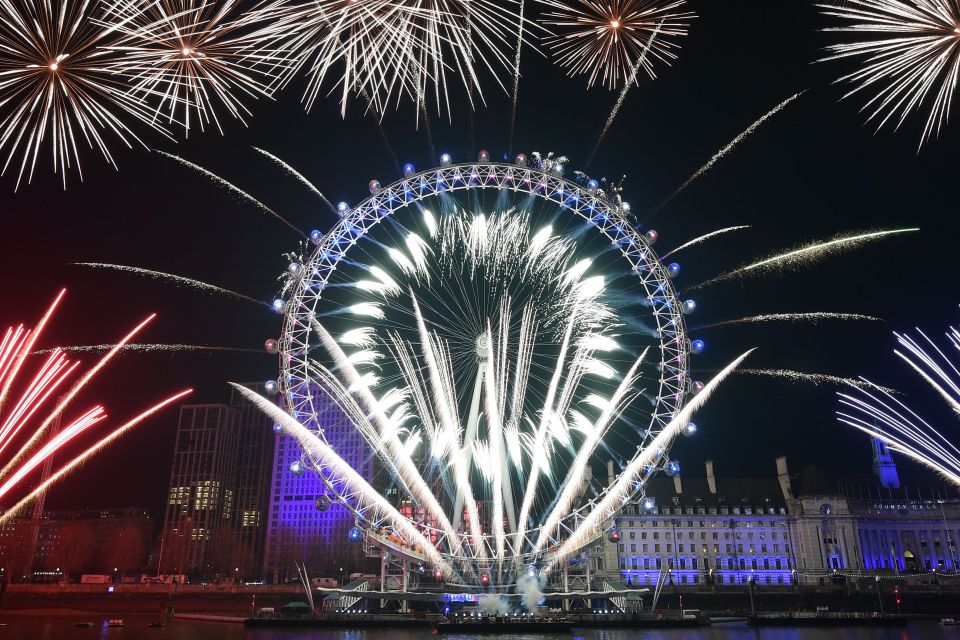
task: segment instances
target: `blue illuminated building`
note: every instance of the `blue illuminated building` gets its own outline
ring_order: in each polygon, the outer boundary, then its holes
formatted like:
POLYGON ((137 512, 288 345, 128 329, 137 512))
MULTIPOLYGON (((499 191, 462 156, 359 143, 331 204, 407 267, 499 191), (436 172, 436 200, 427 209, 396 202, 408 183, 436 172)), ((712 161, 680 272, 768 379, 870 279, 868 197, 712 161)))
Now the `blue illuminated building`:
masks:
POLYGON ((895 573, 954 572, 960 569, 960 556, 956 542, 960 536, 960 496, 954 490, 921 482, 901 482, 890 451, 880 443, 872 443, 873 475, 829 474, 813 467, 791 475, 784 457, 776 459, 777 476, 766 479, 715 478, 710 460, 704 478, 656 477, 649 482, 645 499, 624 506, 609 524, 606 552, 615 554, 620 580, 628 586, 649 587, 658 583, 680 589, 717 588, 753 583, 763 587, 829 584, 841 574, 853 577, 895 573))
POLYGON ((760 585, 791 585, 793 564, 789 524, 785 501, 776 479, 726 479, 719 483, 713 474, 713 463, 708 461, 706 478, 654 478, 647 486, 647 500, 624 507, 615 519, 620 578, 627 586, 651 586, 660 581, 673 586, 700 586, 745 584, 752 578, 760 585))
MULTIPOLYGON (((291 465, 301 459, 302 451, 296 440, 281 431, 275 434, 273 462, 271 469, 272 483, 268 516, 264 563, 264 576, 268 581, 279 582, 296 577, 295 563, 304 563, 312 575, 338 575, 341 568, 347 573, 356 568, 362 553, 361 544, 347 540, 354 523, 354 517, 340 502, 328 500, 328 493, 319 474, 310 468, 298 473, 291 471, 291 465)), ((370 481, 373 475, 373 466, 364 440, 340 409, 318 390, 313 405, 317 410, 314 424, 324 432, 328 441, 343 459, 370 481)))

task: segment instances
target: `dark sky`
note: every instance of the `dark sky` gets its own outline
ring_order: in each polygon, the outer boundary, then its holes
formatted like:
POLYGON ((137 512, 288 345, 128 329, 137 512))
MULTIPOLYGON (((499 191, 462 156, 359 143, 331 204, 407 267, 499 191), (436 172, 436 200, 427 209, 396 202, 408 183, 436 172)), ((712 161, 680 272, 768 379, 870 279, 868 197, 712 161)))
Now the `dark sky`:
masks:
MULTIPOLYGON (((887 320, 876 324, 777 325, 703 331, 711 351, 694 362, 704 377, 750 346, 760 347, 749 364, 849 376, 863 375, 908 392, 917 411, 952 430, 954 416, 894 358, 891 331, 920 326, 937 335, 957 320, 955 150, 960 139, 957 125, 916 153, 923 119, 913 118, 896 133, 865 128, 857 99, 838 102, 843 90, 830 82, 849 66, 814 62, 827 38, 816 30, 826 24, 809 2, 757 0, 690 0, 698 16, 674 66, 634 88, 590 169, 594 176, 628 176, 625 196, 641 220, 718 149, 782 99, 804 89, 807 93, 766 124, 650 221, 667 248, 724 225, 748 224, 754 227, 682 254, 683 283, 691 284, 780 248, 850 230, 919 225, 923 232, 888 240, 783 276, 737 281, 696 293, 700 308, 691 325, 765 312, 834 311, 874 314, 887 320)), ((153 310, 160 315, 141 339, 257 348, 279 332, 280 318, 259 307, 127 275, 68 266, 71 261, 100 261, 139 265, 198 278, 268 300, 298 238, 288 229, 199 176, 155 153, 114 145, 118 172, 88 152, 83 183, 72 173, 66 192, 44 164, 34 182, 15 193, 13 175, 0 180, 4 229, 0 242, 1 323, 33 322, 62 285, 70 293, 46 338, 49 345, 110 342, 153 310)), ((334 217, 307 191, 249 148, 265 147, 300 169, 334 200, 361 200, 371 177, 387 183, 399 176, 375 121, 355 105, 343 121, 336 99, 321 100, 308 115, 299 104, 301 83, 295 83, 273 101, 253 105, 249 128, 228 120, 224 136, 208 131, 176 144, 146 134, 146 144, 177 153, 229 178, 305 229, 330 229, 334 217)), ((836 470, 866 471, 870 463, 866 439, 834 421, 835 389, 738 376, 731 378, 698 417, 700 436, 676 443, 675 454, 692 474, 701 473, 703 458, 714 458, 719 475, 769 475, 775 455, 786 454, 795 470, 811 462, 836 470)), ((226 380, 262 380, 276 375, 274 359, 263 354, 191 354, 177 355, 124 355, 83 396, 86 405, 101 399, 117 420, 172 391, 195 386, 195 402, 226 400, 226 380)), ((617 95, 570 78, 529 50, 524 56, 514 151, 561 151, 582 167, 617 95)), ((159 509, 165 493, 176 423, 176 410, 148 422, 53 492, 48 505, 60 507, 141 505, 159 509)), ((432 135, 437 150, 467 161, 482 147, 498 158, 506 151, 510 99, 486 76, 486 104, 471 119, 461 103, 449 123, 434 117, 432 135)), ((383 129, 400 162, 430 165, 427 135, 414 129, 413 111, 405 107, 385 117, 383 129)))

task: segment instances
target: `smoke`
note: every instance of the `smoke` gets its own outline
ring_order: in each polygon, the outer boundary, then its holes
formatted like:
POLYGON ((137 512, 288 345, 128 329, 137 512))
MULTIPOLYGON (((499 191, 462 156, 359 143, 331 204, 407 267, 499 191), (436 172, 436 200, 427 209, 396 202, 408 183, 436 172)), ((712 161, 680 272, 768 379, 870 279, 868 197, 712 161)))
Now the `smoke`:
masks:
POLYGON ((510 607, 508 601, 503 596, 490 594, 486 594, 481 597, 478 602, 478 606, 487 614, 492 615, 506 615, 510 613, 510 607))
POLYGON ((543 585, 543 578, 527 574, 521 577, 517 580, 516 589, 517 593, 521 595, 521 602, 528 611, 536 613, 537 607, 543 602, 544 594, 541 589, 543 585))

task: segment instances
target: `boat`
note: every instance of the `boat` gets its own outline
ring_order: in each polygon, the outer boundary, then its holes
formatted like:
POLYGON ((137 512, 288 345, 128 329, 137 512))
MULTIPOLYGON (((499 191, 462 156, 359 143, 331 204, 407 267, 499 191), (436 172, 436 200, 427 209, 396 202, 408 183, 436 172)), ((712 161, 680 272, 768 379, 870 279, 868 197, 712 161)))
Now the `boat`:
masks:
POLYGON ((124 620, 119 618, 114 619, 109 619, 107 626, 110 627, 124 627, 124 620))
POLYGON ((82 621, 75 623, 74 627, 81 628, 91 628, 95 626, 93 622, 87 621, 82 621))
POLYGON ((940 624, 946 626, 955 626, 960 625, 960 619, 949 617, 940 619, 940 624))

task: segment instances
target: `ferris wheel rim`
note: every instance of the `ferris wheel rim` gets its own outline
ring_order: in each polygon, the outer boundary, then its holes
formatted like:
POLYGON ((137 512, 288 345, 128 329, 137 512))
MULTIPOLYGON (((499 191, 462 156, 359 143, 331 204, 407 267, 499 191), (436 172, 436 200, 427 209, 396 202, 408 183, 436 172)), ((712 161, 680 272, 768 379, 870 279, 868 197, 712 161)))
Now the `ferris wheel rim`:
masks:
MULTIPOLYGON (((656 339, 660 353, 658 391, 647 429, 649 434, 665 425, 682 406, 687 392, 690 349, 682 308, 667 269, 644 236, 628 218, 622 206, 599 188, 578 184, 555 170, 522 164, 479 160, 465 163, 445 163, 417 172, 412 171, 385 187, 372 180, 369 195, 352 208, 348 208, 333 227, 314 242, 314 248, 287 282, 288 301, 284 309, 283 331, 278 342, 281 373, 278 387, 287 409, 298 420, 315 415, 313 393, 295 393, 294 379, 308 380, 311 321, 333 274, 350 249, 379 224, 396 213, 428 198, 457 191, 503 189, 536 197, 589 222, 618 248, 643 286, 657 325, 656 339)), ((337 491, 332 482, 320 473, 326 488, 360 520, 368 521, 363 509, 351 507, 348 502, 350 491, 337 491)), ((575 516, 592 504, 593 500, 571 511, 564 519, 575 516)), ((632 497, 642 490, 643 483, 639 483, 632 497)), ((542 527, 538 525, 527 530, 534 533, 542 527)), ((322 430, 315 433, 327 442, 322 430)))

